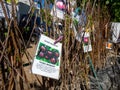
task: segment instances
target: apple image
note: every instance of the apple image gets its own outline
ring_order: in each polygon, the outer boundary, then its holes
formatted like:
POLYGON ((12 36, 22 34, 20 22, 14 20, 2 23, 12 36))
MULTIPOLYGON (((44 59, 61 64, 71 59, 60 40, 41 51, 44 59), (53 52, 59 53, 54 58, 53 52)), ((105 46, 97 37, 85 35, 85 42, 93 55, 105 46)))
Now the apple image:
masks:
POLYGON ((59 58, 57 57, 59 57, 59 52, 54 52, 55 57, 59 58))
POLYGON ((42 52, 40 52, 39 55, 40 57, 44 57, 44 53, 42 52))
POLYGON ((52 52, 51 51, 47 51, 48 55, 51 56, 52 54, 52 52))
POLYGON ((49 58, 46 54, 45 57, 46 59, 50 59, 49 58))
POLYGON ((53 53, 52 51, 48 50, 46 50, 45 53, 45 59, 50 59, 52 57, 53 53))
POLYGON ((50 61, 52 64, 56 64, 57 61, 56 58, 52 57, 50 60, 50 61))
POLYGON ((49 60, 52 56, 53 54, 53 52, 48 50, 47 52, 46 50, 46 57, 47 55, 49 60))
POLYGON ((43 46, 41 46, 40 49, 40 51, 45 51, 47 49, 43 46))

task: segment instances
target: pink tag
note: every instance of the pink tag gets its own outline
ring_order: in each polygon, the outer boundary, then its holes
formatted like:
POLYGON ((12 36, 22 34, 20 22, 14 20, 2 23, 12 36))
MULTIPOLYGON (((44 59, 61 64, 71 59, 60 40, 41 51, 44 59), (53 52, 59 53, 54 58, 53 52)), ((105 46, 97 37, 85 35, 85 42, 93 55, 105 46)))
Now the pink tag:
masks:
POLYGON ((60 36, 59 38, 55 40, 54 44, 58 43, 59 42, 63 39, 63 36, 60 36))

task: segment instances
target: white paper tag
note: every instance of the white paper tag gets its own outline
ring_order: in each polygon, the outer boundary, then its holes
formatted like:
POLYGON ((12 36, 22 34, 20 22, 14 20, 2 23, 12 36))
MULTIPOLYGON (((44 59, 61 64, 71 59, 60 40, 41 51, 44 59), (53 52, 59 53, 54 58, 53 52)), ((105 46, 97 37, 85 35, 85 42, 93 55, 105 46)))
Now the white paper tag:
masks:
POLYGON ((91 40, 90 41, 90 36, 89 32, 85 32, 83 40, 83 48, 84 52, 88 52, 92 51, 91 40))
POLYGON ((53 8, 51 11, 51 15, 55 17, 58 17, 60 19, 64 19, 64 12, 56 8, 55 7, 54 5, 53 8))
POLYGON ((55 40, 52 39, 42 34, 39 41, 37 48, 36 53, 32 67, 32 73, 41 75, 47 77, 55 79, 59 79, 60 65, 60 60, 61 54, 62 44, 60 43, 54 44, 55 40))
POLYGON ((55 17, 58 17, 60 19, 64 19, 65 9, 66 9, 66 5, 64 0, 63 1, 57 0, 56 0, 55 4, 52 9, 51 11, 51 15, 55 17))
POLYGON ((120 41, 120 23, 118 22, 112 22, 111 28, 112 32, 112 41, 115 43, 119 43, 120 41))

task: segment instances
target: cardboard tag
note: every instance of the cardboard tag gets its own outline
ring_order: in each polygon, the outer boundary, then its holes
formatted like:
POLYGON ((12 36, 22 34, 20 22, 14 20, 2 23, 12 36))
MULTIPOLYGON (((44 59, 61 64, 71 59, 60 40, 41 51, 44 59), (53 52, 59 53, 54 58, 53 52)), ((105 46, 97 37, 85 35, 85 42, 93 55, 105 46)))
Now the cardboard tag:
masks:
POLYGON ((54 44, 55 40, 52 39, 42 34, 39 41, 37 48, 36 53, 32 67, 32 73, 40 75, 51 78, 55 79, 59 79, 60 65, 60 61, 61 53, 62 45, 63 44, 59 43, 54 44))

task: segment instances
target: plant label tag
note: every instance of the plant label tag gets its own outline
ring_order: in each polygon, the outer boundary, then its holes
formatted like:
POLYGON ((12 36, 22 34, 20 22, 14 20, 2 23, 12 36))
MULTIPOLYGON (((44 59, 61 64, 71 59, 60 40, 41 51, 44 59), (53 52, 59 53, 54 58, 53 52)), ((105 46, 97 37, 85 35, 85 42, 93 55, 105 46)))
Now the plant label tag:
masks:
POLYGON ((89 32, 85 32, 83 39, 83 48, 84 52, 88 52, 92 51, 91 40, 90 41, 90 36, 89 32))
POLYGON ((59 80, 57 79, 59 79, 60 65, 60 60, 61 54, 62 44, 58 42, 59 43, 54 44, 55 40, 52 39, 42 34, 39 40, 39 41, 36 52, 34 59, 34 61, 32 67, 32 73, 40 75, 51 78, 59 80))
POLYGON ((115 43, 120 43, 120 23, 118 22, 112 22, 111 28, 112 32, 112 41, 115 43))
POLYGON ((64 20, 64 16, 66 8, 66 5, 64 0, 56 0, 55 3, 55 4, 52 9, 51 11, 51 15, 59 18, 60 19, 64 20))

